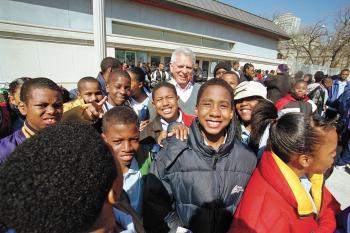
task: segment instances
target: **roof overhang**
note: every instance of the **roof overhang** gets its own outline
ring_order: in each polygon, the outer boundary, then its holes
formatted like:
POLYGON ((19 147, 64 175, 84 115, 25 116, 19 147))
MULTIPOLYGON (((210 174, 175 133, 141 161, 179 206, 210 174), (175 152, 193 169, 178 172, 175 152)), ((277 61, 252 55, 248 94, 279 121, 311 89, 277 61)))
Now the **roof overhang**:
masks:
POLYGON ((291 38, 287 34, 283 33, 277 33, 268 29, 264 28, 245 22, 240 21, 236 19, 222 15, 212 11, 201 8, 196 8, 191 5, 184 3, 186 2, 181 2, 174 0, 133 0, 133 1, 147 5, 179 13, 206 20, 238 29, 256 34, 262 35, 262 36, 278 40, 288 40, 291 38))

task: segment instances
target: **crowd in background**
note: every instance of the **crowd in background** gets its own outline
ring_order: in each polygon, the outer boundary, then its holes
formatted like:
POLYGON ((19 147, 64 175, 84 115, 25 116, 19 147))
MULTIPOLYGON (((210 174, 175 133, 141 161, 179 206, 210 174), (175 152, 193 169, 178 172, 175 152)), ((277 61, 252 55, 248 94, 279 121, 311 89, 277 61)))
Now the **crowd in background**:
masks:
POLYGON ((159 64, 156 69, 142 63, 132 67, 112 57, 102 59, 97 77, 82 77, 74 90, 67 91, 48 78, 21 77, 11 82, 0 105, 0 232, 205 232, 346 232, 350 207, 341 206, 323 184, 334 168, 350 171, 350 96, 349 69, 343 69, 340 74, 331 77, 321 71, 314 74, 291 73, 287 64, 280 64, 276 70, 256 70, 250 62, 241 67, 239 61, 219 62, 214 69, 214 78, 208 80, 196 61, 195 55, 189 48, 177 48, 172 54, 170 64, 159 64))

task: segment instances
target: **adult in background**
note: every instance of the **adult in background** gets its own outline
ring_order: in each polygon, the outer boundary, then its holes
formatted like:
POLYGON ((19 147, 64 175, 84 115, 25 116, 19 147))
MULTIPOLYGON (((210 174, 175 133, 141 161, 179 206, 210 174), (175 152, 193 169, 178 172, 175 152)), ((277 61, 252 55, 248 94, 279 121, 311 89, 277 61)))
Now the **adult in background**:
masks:
POLYGON ((302 71, 298 71, 293 75, 291 81, 292 79, 292 83, 294 83, 299 80, 305 80, 303 79, 304 75, 304 72, 302 71))
POLYGON ((340 98, 342 94, 350 88, 349 81, 348 83, 347 79, 349 75, 349 69, 345 69, 341 70, 340 74, 337 79, 334 80, 332 88, 330 92, 329 91, 329 96, 327 101, 327 105, 328 107, 326 113, 326 117, 330 119, 334 118, 337 114, 337 110, 339 102, 339 98, 340 98))
POLYGON ((276 103, 277 100, 287 95, 288 93, 291 89, 291 79, 289 75, 289 69, 287 65, 285 64, 280 64, 277 69, 277 75, 275 76, 271 76, 266 79, 264 83, 267 89, 267 98, 273 102, 276 103))
POLYGON ((230 64, 226 62, 220 62, 215 66, 214 71, 214 77, 217 78, 222 78, 223 74, 224 74, 232 69, 231 64, 230 64))
POLYGON ((101 85, 102 93, 105 96, 107 96, 106 84, 108 81, 108 79, 112 70, 115 69, 121 68, 121 64, 119 60, 115 58, 111 57, 107 57, 103 59, 100 65, 101 70, 97 77, 97 79, 101 85))
POLYGON ((203 75, 203 72, 201 68, 200 68, 198 63, 197 62, 194 66, 193 75, 193 81, 196 83, 201 83, 206 81, 203 75))
MULTIPOLYGON (((336 165, 340 168, 346 166, 348 170, 350 167, 350 93, 349 82, 346 83, 348 83, 345 88, 345 89, 336 102, 337 104, 337 108, 342 124, 337 128, 341 128, 341 133, 343 150, 339 156, 338 154, 336 161, 336 165)), ((341 80, 346 80, 346 79, 348 75, 348 70, 342 70, 340 76, 341 80)), ((326 114, 327 118, 331 118, 329 114, 331 109, 329 108, 328 107, 326 114)), ((340 83, 343 82, 339 80, 337 80, 333 82, 337 82, 340 83)))
MULTIPOLYGON (((171 59, 170 69, 172 77, 169 82, 175 86, 177 93, 179 97, 179 107, 187 114, 194 115, 195 111, 196 99, 197 95, 200 85, 195 83, 194 85, 191 81, 192 80, 193 68, 196 60, 194 52, 188 48, 184 47, 180 47, 173 51, 171 59)), ((150 101, 148 105, 150 112, 150 121, 157 115, 150 101)))
POLYGON ((321 71, 317 71, 314 75, 315 83, 309 84, 308 87, 308 97, 315 103, 317 107, 317 111, 316 111, 319 116, 324 117, 325 115, 325 108, 328 97, 328 91, 331 87, 333 82, 331 78, 325 76, 323 72, 321 71))
POLYGON ((162 63, 161 62, 158 66, 158 68, 152 72, 151 77, 151 86, 153 87, 159 83, 164 81, 168 81, 170 78, 169 74, 164 68, 164 64, 162 63))
POLYGON ((257 69, 256 72, 255 80, 260 82, 261 80, 262 82, 263 75, 262 74, 262 70, 261 69, 257 69))
POLYGON ((234 62, 233 60, 232 67, 232 71, 233 71, 237 74, 239 78, 243 77, 243 74, 241 70, 240 69, 240 65, 239 61, 235 60, 234 62))
POLYGON ((309 85, 313 83, 312 76, 313 78, 312 74, 306 73, 308 74, 304 74, 303 79, 306 83, 307 81, 308 86, 309 85))
POLYGON ((255 73, 254 66, 250 63, 246 63, 243 68, 243 74, 244 74, 241 78, 241 82, 246 81, 253 81, 254 77, 255 77, 255 73))

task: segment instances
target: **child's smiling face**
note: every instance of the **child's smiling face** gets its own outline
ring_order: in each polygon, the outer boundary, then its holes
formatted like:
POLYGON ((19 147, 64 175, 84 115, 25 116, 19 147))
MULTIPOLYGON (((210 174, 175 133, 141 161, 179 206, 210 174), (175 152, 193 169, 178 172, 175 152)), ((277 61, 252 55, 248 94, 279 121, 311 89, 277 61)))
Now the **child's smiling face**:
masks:
POLYGON ((207 87, 203 92, 199 101, 196 108, 196 114, 198 118, 200 124, 203 128, 204 133, 207 138, 211 137, 224 136, 224 130, 229 124, 232 118, 234 113, 232 107, 232 97, 227 89, 219 85, 213 85, 207 87))
POLYGON ((130 78, 125 77, 121 76, 116 76, 116 74, 111 74, 115 76, 115 77, 110 76, 108 84, 107 82, 106 88, 108 93, 108 102, 113 105, 116 106, 120 106, 124 104, 126 100, 130 97, 131 91, 131 82, 130 78))
POLYGON ((155 93, 154 94, 153 105, 158 115, 160 115, 165 121, 170 122, 175 121, 178 117, 179 116, 178 109, 178 97, 175 92, 171 89, 167 87, 162 87, 153 92, 155 93))

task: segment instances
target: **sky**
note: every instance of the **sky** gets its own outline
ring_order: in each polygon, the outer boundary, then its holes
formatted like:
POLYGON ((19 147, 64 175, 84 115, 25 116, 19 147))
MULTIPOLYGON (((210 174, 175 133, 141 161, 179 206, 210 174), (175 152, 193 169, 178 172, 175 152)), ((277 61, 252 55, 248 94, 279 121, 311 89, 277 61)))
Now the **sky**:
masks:
POLYGON ((323 20, 323 22, 328 28, 332 28, 333 22, 335 17, 340 9, 350 5, 350 0, 222 0, 220 1, 231 5, 238 8, 263 17, 266 18, 271 19, 275 12, 276 13, 290 12, 301 19, 301 26, 308 25, 318 22, 319 20, 323 20))

